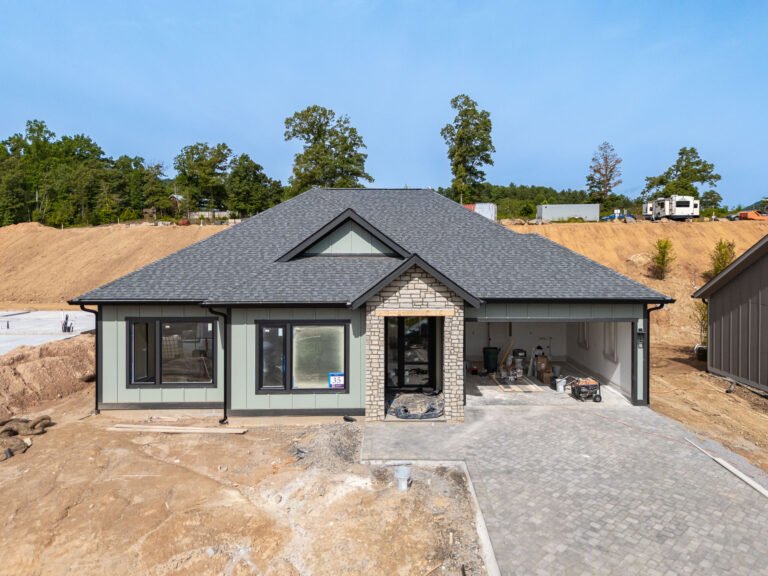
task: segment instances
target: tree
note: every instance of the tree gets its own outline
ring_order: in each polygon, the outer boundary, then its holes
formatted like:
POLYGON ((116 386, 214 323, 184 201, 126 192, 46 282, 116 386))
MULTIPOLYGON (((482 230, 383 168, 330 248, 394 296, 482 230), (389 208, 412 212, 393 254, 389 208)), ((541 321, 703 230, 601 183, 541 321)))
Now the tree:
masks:
POLYGON ((722 197, 719 193, 714 190, 709 190, 701 194, 701 208, 704 210, 715 210, 719 208, 722 202, 722 197))
POLYGON ((713 278, 719 274, 732 263, 735 258, 735 243, 721 238, 716 244, 710 256, 711 268, 705 272, 703 276, 707 280, 713 278))
POLYGON ((593 156, 590 166, 590 171, 586 179, 587 187, 591 202, 605 203, 615 188, 622 184, 620 166, 623 161, 615 151, 614 147, 606 141, 601 144, 593 156))
POLYGON ((263 211, 279 203, 283 193, 282 186, 279 181, 272 180, 264 172, 262 166, 253 161, 247 154, 242 154, 233 159, 230 164, 230 171, 227 177, 226 185, 227 191, 227 208, 241 215, 252 215, 263 211))
POLYGON ((714 165, 701 159, 695 147, 684 147, 679 150, 677 159, 674 164, 659 176, 646 177, 646 185, 642 194, 643 199, 652 199, 674 195, 700 196, 699 186, 709 185, 713 190, 722 176, 714 172, 714 165))
POLYGON ((654 245, 654 250, 651 257, 652 267, 652 271, 655 277, 660 280, 664 280, 668 273, 672 263, 675 259, 673 252, 671 240, 664 238, 660 238, 654 245))
POLYGON ((203 204, 212 209, 218 209, 223 207, 226 196, 225 182, 228 166, 232 151, 226 144, 220 143, 212 147, 205 143, 197 143, 183 148, 180 154, 174 158, 174 167, 177 171, 176 181, 192 208, 199 208, 203 204))
POLYGON ((362 151, 367 147, 358 132, 350 123, 349 117, 345 115, 337 117, 334 111, 314 104, 285 119, 285 141, 298 140, 303 141, 303 150, 295 155, 292 175, 289 180, 290 187, 288 191, 288 196, 294 196, 316 186, 321 187, 337 187, 358 188, 363 187, 361 180, 372 182, 373 178, 365 171, 365 163, 368 155, 362 151))
POLYGON ((453 122, 443 127, 441 134, 449 148, 447 153, 453 177, 452 186, 454 193, 458 194, 460 203, 467 201, 475 201, 478 188, 485 179, 485 173, 482 168, 486 165, 493 165, 492 155, 495 151, 491 138, 492 126, 489 112, 478 109, 477 103, 466 95, 461 94, 451 99, 451 107, 457 112, 453 122))

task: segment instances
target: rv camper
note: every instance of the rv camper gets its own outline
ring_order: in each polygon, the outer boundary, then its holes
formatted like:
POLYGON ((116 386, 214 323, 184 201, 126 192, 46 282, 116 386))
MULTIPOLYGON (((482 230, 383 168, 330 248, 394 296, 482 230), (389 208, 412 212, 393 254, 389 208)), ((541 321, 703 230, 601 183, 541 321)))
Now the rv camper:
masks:
POLYGON ((654 201, 653 206, 653 219, 658 219, 665 218, 673 220, 687 220, 700 217, 699 199, 692 196, 680 196, 674 195, 668 198, 661 198, 654 201))
POLYGON ((655 201, 651 200, 642 204, 642 215, 645 220, 652 220, 654 213, 654 202, 655 201))

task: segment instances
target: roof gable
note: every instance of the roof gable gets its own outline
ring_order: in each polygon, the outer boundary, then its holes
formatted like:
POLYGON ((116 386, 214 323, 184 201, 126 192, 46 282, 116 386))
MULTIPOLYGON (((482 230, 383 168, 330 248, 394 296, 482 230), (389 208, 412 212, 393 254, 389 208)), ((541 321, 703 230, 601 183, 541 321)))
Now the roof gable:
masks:
POLYGON ((410 255, 407 251, 350 208, 345 210, 279 258, 277 262, 287 262, 296 258, 318 256, 382 256, 406 258, 410 255))

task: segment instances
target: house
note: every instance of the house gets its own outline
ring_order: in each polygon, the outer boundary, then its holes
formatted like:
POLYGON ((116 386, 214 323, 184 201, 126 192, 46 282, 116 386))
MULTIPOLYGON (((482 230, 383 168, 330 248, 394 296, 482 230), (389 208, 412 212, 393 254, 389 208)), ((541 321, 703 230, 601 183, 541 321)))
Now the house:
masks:
POLYGON ((70 301, 97 314, 97 408, 222 407, 228 414, 365 414, 367 419, 384 419, 386 398, 397 390, 443 391, 446 420, 463 419, 465 366, 483 354, 483 348, 510 342, 527 351, 543 344, 554 359, 566 360, 596 375, 639 406, 649 403, 648 373, 649 313, 671 299, 540 236, 517 234, 428 189, 312 189, 250 219, 70 301))
POLYGON ((692 296, 703 299, 708 305, 708 341, 707 362, 708 372, 768 391, 768 234, 697 291, 692 296))

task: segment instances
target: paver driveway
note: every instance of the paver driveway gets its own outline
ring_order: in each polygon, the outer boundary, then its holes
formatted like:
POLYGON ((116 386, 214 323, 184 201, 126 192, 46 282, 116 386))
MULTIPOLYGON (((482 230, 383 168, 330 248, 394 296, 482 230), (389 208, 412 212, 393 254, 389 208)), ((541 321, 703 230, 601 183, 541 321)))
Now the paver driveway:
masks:
POLYGON ((534 404, 528 396, 523 405, 470 402, 464 424, 428 423, 366 423, 363 450, 364 459, 466 460, 502 574, 768 574, 768 500, 684 440, 690 437, 768 486, 765 475, 738 456, 713 443, 703 442, 687 429, 647 408, 631 406, 622 401, 599 404, 568 402, 534 404))

